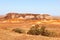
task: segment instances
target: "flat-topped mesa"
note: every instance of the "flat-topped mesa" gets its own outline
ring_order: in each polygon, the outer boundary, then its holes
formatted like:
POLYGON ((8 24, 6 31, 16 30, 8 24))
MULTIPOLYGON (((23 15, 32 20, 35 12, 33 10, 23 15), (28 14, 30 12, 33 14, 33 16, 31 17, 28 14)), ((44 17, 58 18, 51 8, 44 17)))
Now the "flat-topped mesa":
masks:
POLYGON ((27 13, 23 14, 24 13, 18 14, 20 13, 9 13, 4 17, 7 19, 16 19, 14 18, 21 19, 26 19, 37 20, 49 20, 53 18, 49 15, 47 14, 36 14, 30 13, 32 14, 27 13))
POLYGON ((5 18, 8 19, 13 19, 17 17, 18 19, 19 14, 17 13, 9 13, 7 14, 6 14, 5 18))

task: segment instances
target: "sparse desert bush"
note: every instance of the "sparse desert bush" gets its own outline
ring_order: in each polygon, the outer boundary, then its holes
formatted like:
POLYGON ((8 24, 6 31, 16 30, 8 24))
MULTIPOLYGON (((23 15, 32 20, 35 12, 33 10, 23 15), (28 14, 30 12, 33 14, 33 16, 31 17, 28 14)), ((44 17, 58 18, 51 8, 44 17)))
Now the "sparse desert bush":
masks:
POLYGON ((46 36, 52 37, 56 37, 57 33, 56 35, 56 32, 52 32, 47 30, 46 35, 46 36), (47 35, 47 34, 48 34, 49 35, 47 35))
POLYGON ((49 32, 51 31, 46 30, 45 26, 40 27, 42 28, 38 28, 39 26, 37 25, 33 26, 32 27, 27 33, 27 34, 36 35, 48 36, 53 37, 55 36, 55 33, 53 32, 49 32), (38 27, 37 27, 37 26, 38 26, 38 27))
POLYGON ((19 33, 24 33, 24 30, 17 28, 12 30, 12 31, 19 33))
POLYGON ((43 26, 38 30, 40 31, 40 35, 44 36, 55 37, 56 35, 56 33, 54 32, 52 32, 48 30, 46 30, 45 26, 43 26))
POLYGON ((39 26, 37 25, 33 26, 31 28, 27 33, 28 34, 35 35, 39 35, 40 33, 38 29, 39 26))

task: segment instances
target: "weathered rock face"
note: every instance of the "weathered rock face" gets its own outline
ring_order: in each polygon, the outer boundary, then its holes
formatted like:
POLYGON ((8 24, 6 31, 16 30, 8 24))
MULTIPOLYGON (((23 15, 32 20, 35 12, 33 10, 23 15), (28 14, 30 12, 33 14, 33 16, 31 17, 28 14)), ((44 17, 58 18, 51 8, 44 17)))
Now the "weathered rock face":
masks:
POLYGON ((19 16, 19 14, 17 13, 8 13, 5 18, 10 19, 18 18, 19 16))
POLYGON ((3 18, 8 19, 15 19, 13 18, 22 19, 29 19, 36 20, 34 19, 41 20, 48 20, 52 19, 52 16, 51 16, 47 14, 23 14, 13 13, 9 13, 3 18))
POLYGON ((47 19, 45 20, 51 19, 51 16, 47 14, 41 14, 36 16, 38 17, 36 18, 43 20, 44 20, 47 19))

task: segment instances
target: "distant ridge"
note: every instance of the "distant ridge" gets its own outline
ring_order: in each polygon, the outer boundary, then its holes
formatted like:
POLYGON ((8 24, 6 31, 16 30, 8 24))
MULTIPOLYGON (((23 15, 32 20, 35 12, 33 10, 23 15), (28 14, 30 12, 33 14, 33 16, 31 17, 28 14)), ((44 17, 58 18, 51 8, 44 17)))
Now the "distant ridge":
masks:
POLYGON ((18 19, 22 19, 31 20, 51 20, 55 19, 57 19, 55 20, 60 19, 60 17, 54 16, 52 16, 48 14, 40 14, 28 13, 7 13, 6 16, 0 16, 0 20, 4 20, 11 19, 16 19, 14 18, 18 19))

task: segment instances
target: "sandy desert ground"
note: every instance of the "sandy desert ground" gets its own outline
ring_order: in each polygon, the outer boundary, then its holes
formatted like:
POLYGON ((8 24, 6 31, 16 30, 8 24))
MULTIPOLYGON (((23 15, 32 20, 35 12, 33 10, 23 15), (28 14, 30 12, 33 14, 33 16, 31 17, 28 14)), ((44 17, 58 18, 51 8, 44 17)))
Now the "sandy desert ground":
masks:
POLYGON ((28 20, 30 21, 26 20, 21 21, 23 20, 19 21, 21 22, 15 22, 17 23, 13 22, 0 22, 0 40, 60 40, 60 22, 54 21, 46 21, 34 20, 28 20), (57 33, 59 35, 56 37, 49 37, 38 35, 34 35, 22 34, 16 33, 11 31, 11 29, 16 28, 21 28, 25 30, 26 31, 28 31, 31 27, 32 25, 36 25, 34 24, 39 24, 40 26, 45 25, 47 30, 49 30, 57 33))

